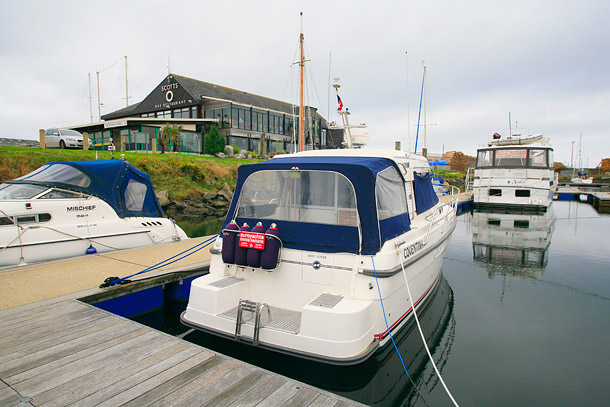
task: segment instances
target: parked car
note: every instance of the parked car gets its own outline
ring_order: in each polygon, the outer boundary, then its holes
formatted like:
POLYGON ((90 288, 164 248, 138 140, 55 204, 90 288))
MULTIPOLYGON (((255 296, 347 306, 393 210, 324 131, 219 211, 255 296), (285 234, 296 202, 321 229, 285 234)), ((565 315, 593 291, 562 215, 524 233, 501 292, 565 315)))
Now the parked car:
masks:
MULTIPOLYGON (((74 148, 83 149, 83 136, 80 132, 73 130, 54 128, 48 128, 45 133, 45 143, 47 148, 59 148, 63 149, 68 148, 74 148)), ((89 147, 92 148, 92 142, 89 138, 89 147)))

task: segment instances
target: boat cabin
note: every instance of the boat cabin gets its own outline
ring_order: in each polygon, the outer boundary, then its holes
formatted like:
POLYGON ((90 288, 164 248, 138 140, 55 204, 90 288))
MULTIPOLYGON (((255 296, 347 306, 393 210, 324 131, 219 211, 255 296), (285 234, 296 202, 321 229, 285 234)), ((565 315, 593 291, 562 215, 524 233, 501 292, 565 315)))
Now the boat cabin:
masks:
POLYGON ((235 194, 225 222, 225 227, 234 219, 240 226, 245 222, 252 227, 260 221, 266 230, 273 222, 277 225, 284 248, 331 253, 348 253, 370 255, 377 253, 385 242, 409 231, 413 212, 422 213, 434 206, 438 201, 431 182, 431 176, 421 169, 416 170, 406 161, 402 163, 382 157, 348 156, 321 156, 292 155, 256 164, 240 167, 235 194))

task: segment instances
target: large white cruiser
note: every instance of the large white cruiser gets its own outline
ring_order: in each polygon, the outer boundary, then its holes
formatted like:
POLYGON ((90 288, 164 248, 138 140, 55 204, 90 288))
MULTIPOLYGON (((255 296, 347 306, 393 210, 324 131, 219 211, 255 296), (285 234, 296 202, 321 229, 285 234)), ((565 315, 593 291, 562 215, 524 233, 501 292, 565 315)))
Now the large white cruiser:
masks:
POLYGON ((223 235, 218 237, 212 250, 210 273, 193 281, 188 306, 181 318, 184 324, 211 333, 275 351, 332 364, 355 364, 363 361, 390 342, 390 337, 412 320, 414 304, 418 310, 433 293, 440 281, 443 258, 456 222, 456 195, 451 195, 440 201, 433 189, 427 160, 421 156, 398 151, 385 151, 345 149, 301 152, 277 157, 263 163, 240 166, 236 189, 225 223, 223 235))
POLYGON ((489 142, 487 147, 477 149, 477 159, 473 177, 466 183, 472 185, 474 204, 475 208, 484 208, 504 210, 533 211, 545 212, 552 201, 558 180, 553 168, 553 149, 546 138, 541 135, 521 136, 517 135, 503 139, 496 133, 493 140, 489 142))
POLYGON ((27 175, 0 185, 0 266, 5 266, 52 260, 99 252, 143 246, 187 238, 186 234, 170 219, 164 217, 163 212, 156 198, 148 175, 132 167, 127 161, 117 160, 93 161, 51 162, 27 175))

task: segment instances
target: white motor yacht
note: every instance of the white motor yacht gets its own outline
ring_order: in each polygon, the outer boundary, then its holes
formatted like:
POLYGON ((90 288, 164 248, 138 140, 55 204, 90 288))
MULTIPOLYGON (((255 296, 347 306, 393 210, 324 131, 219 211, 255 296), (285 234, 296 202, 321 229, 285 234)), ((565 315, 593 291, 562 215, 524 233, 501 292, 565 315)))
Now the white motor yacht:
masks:
POLYGON ((359 149, 309 151, 279 156, 268 161, 239 167, 236 190, 223 229, 212 250, 210 273, 193 281, 188 306, 180 318, 185 325, 219 336, 243 342, 250 345, 329 364, 346 365, 360 363, 390 343, 390 338, 413 319, 413 310, 423 306, 439 284, 444 255, 456 224, 457 193, 438 198, 432 185, 429 164, 423 156, 397 151, 383 151, 359 149))
POLYGON ((100 252, 137 247, 185 239, 186 235, 174 221, 165 217, 154 192, 148 175, 136 169, 126 161, 117 160, 93 161, 51 162, 24 176, 0 185, 0 266, 7 266, 52 260, 100 252))
POLYGON ((553 158, 553 150, 548 139, 541 135, 523 136, 515 135, 502 140, 496 132, 495 138, 489 142, 487 146, 478 149, 476 165, 471 183, 472 187, 475 209, 482 208, 514 211, 546 211, 551 203, 558 184, 558 176, 554 173, 553 158))

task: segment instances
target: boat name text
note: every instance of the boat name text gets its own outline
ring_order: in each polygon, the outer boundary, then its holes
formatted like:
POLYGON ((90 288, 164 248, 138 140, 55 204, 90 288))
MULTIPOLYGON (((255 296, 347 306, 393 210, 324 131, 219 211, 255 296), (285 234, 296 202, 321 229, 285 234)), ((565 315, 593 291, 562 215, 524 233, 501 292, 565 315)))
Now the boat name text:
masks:
POLYGON ((81 205, 79 206, 75 206, 67 207, 67 212, 82 211, 86 211, 95 210, 96 206, 97 205, 89 205, 85 206, 81 205))
POLYGON ((424 248, 426 244, 422 241, 418 241, 403 249, 403 255, 405 259, 407 259, 411 256, 418 252, 420 250, 424 248))

